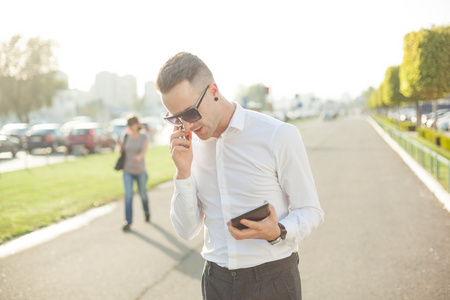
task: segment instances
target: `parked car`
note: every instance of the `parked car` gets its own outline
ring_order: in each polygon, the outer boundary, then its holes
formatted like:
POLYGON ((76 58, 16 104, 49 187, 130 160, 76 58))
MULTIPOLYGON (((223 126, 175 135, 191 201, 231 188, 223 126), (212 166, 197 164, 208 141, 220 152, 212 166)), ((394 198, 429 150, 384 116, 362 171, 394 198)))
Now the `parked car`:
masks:
POLYGON ((119 118, 121 119, 117 119, 111 120, 111 122, 109 124, 108 131, 112 136, 117 143, 120 139, 120 138, 127 129, 127 123, 126 119, 119 118))
POLYGON ((333 120, 337 118, 338 116, 338 111, 334 111, 329 110, 321 112, 321 118, 325 121, 333 120))
POLYGON ((20 150, 20 140, 16 137, 0 133, 0 153, 7 152, 11 152, 13 158, 14 157, 15 157, 17 152, 20 150))
POLYGON ((19 145, 21 150, 23 147, 23 140, 29 128, 27 123, 8 123, 10 124, 5 124, 2 128, 1 133, 3 133, 9 136, 11 136, 15 137, 19 139, 19 145))
POLYGON ((86 116, 78 116, 71 119, 71 120, 63 124, 62 127, 61 126, 63 132, 67 135, 70 131, 71 128, 78 124, 83 123, 91 123, 93 122, 91 118, 86 116))
POLYGON ((450 113, 446 113, 438 118, 435 124, 435 126, 438 130, 447 131, 449 130, 450 120, 450 113))
POLYGON ((433 112, 432 112, 424 116, 422 116, 422 123, 425 119, 426 121, 425 123, 428 128, 434 128, 436 121, 437 120, 449 112, 450 110, 446 109, 439 109, 441 110, 437 110, 435 115, 433 112))
POLYGON ((51 123, 44 124, 39 124, 32 126, 26 134, 24 139, 25 147, 30 154, 34 149, 43 148, 51 148, 51 152, 56 152, 60 146, 65 146, 65 137, 63 133, 59 124, 51 123))
POLYGON ((409 121, 415 123, 417 120, 417 114, 416 109, 412 108, 405 108, 400 111, 399 120, 403 122, 404 121, 409 121))
POLYGON ((163 127, 162 120, 162 119, 155 117, 145 117, 139 120, 142 126, 142 128, 141 132, 147 135, 150 141, 152 141, 157 133, 161 131, 163 127))
POLYGON ((101 148, 111 148, 111 151, 115 149, 116 142, 111 134, 101 127, 99 123, 88 122, 90 123, 82 123, 76 124, 70 129, 68 134, 66 137, 66 147, 68 153, 72 153, 76 147, 83 148, 87 149, 90 153, 100 152, 101 148))

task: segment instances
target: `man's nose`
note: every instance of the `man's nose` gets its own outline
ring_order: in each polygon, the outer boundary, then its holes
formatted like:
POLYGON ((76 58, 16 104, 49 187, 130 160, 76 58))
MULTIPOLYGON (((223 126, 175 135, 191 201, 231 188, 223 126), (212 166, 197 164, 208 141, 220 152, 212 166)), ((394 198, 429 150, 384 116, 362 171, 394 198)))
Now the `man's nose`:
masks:
POLYGON ((194 123, 190 123, 183 120, 182 119, 183 126, 185 130, 191 130, 193 126, 194 123))

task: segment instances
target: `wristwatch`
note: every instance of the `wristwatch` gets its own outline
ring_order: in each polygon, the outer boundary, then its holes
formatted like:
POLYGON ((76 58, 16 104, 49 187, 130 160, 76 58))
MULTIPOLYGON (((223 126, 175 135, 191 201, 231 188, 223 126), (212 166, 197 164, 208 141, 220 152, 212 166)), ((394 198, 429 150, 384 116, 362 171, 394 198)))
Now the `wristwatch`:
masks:
POLYGON ((270 241, 268 241, 269 244, 274 245, 275 245, 285 240, 287 232, 286 228, 280 223, 278 223, 278 225, 280 229, 280 236, 274 240, 270 241))

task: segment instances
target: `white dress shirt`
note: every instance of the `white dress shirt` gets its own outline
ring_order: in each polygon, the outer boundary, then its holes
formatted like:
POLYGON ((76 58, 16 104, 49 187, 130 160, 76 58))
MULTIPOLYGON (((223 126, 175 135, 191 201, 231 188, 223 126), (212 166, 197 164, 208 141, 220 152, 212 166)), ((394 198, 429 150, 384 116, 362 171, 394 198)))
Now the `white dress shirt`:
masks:
POLYGON ((323 220, 324 213, 320 206, 306 151, 299 132, 296 127, 260 113, 243 109, 238 103, 228 127, 219 138, 211 138, 205 141, 195 137, 192 142, 194 157, 189 178, 181 180, 174 180, 175 186, 170 213, 173 226, 179 235, 186 239, 191 239, 199 233, 204 225, 204 246, 201 253, 205 259, 231 269, 246 268, 287 257, 298 250, 298 243, 309 235, 323 220), (285 226, 287 233, 285 241, 272 246, 265 240, 257 239, 235 240, 229 232, 226 223, 230 219, 261 205, 266 200, 275 207, 280 222, 285 226))

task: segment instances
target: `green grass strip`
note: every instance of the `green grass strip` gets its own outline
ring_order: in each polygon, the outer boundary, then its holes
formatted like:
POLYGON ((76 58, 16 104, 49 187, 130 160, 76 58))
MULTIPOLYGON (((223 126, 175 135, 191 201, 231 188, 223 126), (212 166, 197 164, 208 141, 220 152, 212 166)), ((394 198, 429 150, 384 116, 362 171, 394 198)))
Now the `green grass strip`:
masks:
MULTIPOLYGON (((0 244, 19 236, 79 214, 93 208, 116 200, 123 197, 124 193, 122 178, 122 171, 115 171, 113 167, 119 155, 118 153, 102 153, 81 157, 71 161, 30 169, 4 173, 0 174, 0 244)), ((175 169, 167 146, 149 147, 146 156, 146 163, 149 176, 147 186, 148 190, 161 183, 172 179, 175 169)))

